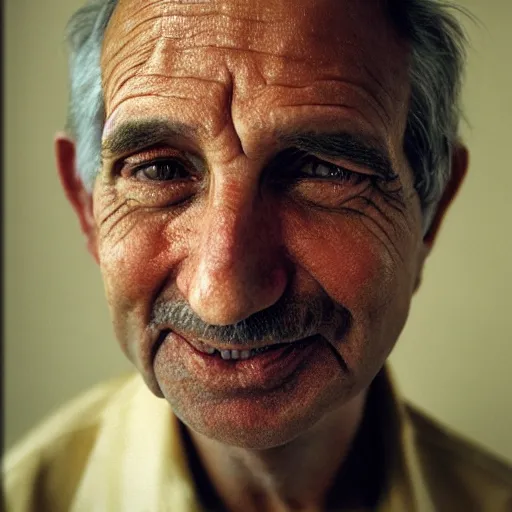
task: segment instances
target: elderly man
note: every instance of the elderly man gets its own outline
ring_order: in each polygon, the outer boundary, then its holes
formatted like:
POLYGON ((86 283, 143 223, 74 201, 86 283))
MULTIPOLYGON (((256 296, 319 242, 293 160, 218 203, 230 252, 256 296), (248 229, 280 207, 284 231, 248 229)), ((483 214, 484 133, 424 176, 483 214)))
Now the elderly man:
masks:
POLYGON ((464 39, 457 21, 435 0, 92 0, 74 16, 69 26, 71 91, 68 132, 56 138, 57 163, 64 190, 78 216, 91 254, 100 265, 117 339, 139 374, 100 386, 59 413, 13 451, 6 462, 5 486, 9 510, 16 511, 318 511, 512 511, 512 470, 403 404, 393 387, 385 362, 405 323, 411 299, 445 213, 465 175, 468 157, 458 138, 459 93, 464 57, 464 39))

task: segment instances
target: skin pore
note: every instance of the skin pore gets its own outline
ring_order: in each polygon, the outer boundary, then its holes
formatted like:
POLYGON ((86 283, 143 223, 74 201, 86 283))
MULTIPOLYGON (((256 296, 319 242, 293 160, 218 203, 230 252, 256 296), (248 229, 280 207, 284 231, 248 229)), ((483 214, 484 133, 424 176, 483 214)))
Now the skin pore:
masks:
MULTIPOLYGON (((56 145, 63 186, 79 216, 91 252, 100 265, 117 339, 154 394, 167 399, 186 427, 207 474, 227 510, 253 511, 320 510, 361 425, 369 386, 387 358, 407 318, 409 304, 435 233, 422 238, 422 217, 413 179, 402 149, 409 94, 407 46, 398 39, 376 0, 222 0, 179 2, 120 0, 106 33, 101 61, 106 112, 101 169, 91 196, 76 176, 72 141, 61 136, 56 145), (304 315, 313 300, 343 314, 316 326, 314 348, 287 381, 270 388, 247 380, 244 372, 224 374, 198 364, 186 342, 177 338, 160 338, 165 327, 190 339, 198 336, 184 325, 164 325, 155 321, 156 304, 184 303, 197 325, 228 327, 265 312, 292 311, 286 304, 299 304, 304 315)), ((462 157, 450 190, 435 221, 436 229, 463 176, 467 161, 462 157)), ((217 348, 238 348, 240 343, 206 336, 201 340, 217 348)), ((339 496, 338 503, 364 503, 364 495, 339 496)))

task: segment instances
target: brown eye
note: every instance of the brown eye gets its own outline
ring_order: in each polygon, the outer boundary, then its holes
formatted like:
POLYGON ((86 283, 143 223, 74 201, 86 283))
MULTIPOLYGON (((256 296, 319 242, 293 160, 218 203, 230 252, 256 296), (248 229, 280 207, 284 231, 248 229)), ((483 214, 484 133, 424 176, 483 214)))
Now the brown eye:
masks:
POLYGON ((348 170, 342 167, 315 159, 316 160, 310 160, 299 169, 304 178, 311 177, 309 178, 327 179, 337 181, 345 182, 349 181, 356 184, 368 178, 368 176, 348 170))
POLYGON ((191 174, 181 162, 174 160, 164 160, 160 161, 156 161, 143 165, 137 167, 133 176, 141 180, 162 181, 181 180, 189 178, 192 178, 191 174))
POLYGON ((338 208, 348 199, 365 193, 370 187, 374 176, 353 171, 327 161, 308 155, 290 163, 283 174, 287 178, 286 190, 293 198, 311 205, 334 209, 338 208))

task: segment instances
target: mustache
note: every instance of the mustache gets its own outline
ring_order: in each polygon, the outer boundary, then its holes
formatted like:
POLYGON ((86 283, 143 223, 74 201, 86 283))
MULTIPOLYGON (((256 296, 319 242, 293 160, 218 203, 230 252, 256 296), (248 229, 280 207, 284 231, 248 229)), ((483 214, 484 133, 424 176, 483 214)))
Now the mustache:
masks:
POLYGON ((157 300, 153 306, 149 325, 154 330, 169 328, 180 334, 192 336, 206 342, 211 341, 226 343, 248 343, 260 342, 277 343, 285 341, 292 341, 320 334, 340 338, 349 327, 351 316, 347 309, 327 297, 314 296, 310 297, 281 299, 269 308, 255 313, 247 318, 237 323, 229 325, 213 325, 205 323, 191 308, 185 300, 157 300))

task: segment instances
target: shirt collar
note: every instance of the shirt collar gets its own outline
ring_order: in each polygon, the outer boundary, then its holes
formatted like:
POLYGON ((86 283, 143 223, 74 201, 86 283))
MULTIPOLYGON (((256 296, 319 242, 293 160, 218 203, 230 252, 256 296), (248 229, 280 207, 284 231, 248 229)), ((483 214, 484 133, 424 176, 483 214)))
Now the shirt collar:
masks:
POLYGON ((374 385, 378 387, 381 401, 380 415, 383 428, 383 436, 391 463, 388 469, 388 483, 387 490, 384 494, 378 508, 378 512, 435 512, 422 470, 413 427, 393 374, 388 364, 383 367, 374 381, 374 385))

